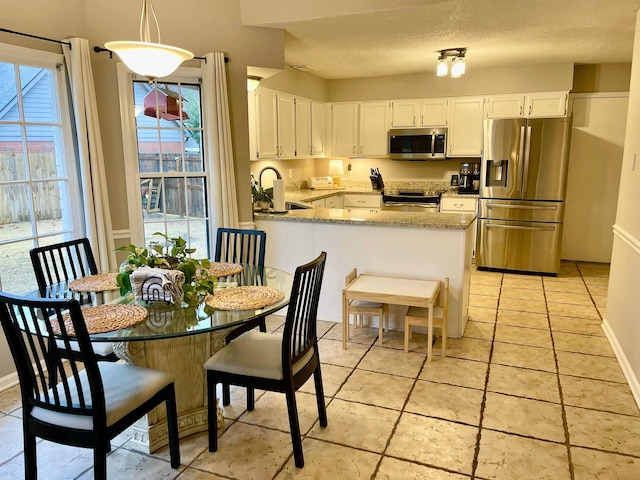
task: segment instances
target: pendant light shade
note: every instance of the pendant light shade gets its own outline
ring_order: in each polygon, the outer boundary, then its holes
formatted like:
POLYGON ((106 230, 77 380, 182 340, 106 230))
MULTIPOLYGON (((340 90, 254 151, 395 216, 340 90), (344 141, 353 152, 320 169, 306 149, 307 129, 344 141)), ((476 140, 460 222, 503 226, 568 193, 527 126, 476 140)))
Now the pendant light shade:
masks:
POLYGON ((147 77, 151 81, 158 77, 165 77, 174 72, 184 61, 192 59, 195 55, 191 52, 177 47, 161 44, 160 31, 151 0, 142 0, 143 4, 140 25, 140 41, 114 41, 105 43, 105 48, 114 52, 118 55, 128 68, 137 74, 147 77), (156 28, 158 43, 150 43, 149 17, 153 18, 156 28))
POLYGON ((446 57, 444 55, 440 55, 438 58, 437 65, 437 76, 439 77, 443 77, 448 75, 448 66, 446 57))

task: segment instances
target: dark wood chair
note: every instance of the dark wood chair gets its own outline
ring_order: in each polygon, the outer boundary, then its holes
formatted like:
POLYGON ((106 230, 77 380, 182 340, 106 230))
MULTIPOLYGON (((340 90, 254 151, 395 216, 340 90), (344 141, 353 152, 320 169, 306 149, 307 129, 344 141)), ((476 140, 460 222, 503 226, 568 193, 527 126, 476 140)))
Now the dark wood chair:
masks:
MULTIPOLYGON (((218 228, 214 260, 218 262, 224 262, 244 264, 246 268, 240 273, 243 277, 241 283, 245 285, 263 285, 266 241, 266 232, 258 230, 252 230, 225 228, 218 228)), ((258 326, 261 332, 266 332, 266 317, 260 317, 250 322, 247 322, 231 331, 224 339, 227 344, 242 334, 258 326)), ((230 405, 230 390, 229 385, 223 385, 223 405, 230 405)))
MULTIPOLYGON (((95 294, 69 291, 69 283, 79 278, 97 274, 98 270, 89 240, 84 238, 30 249, 30 256, 38 287, 40 297, 47 298, 74 298, 82 305, 92 304, 96 302, 95 294)), ((118 357, 113 351, 113 344, 106 342, 99 342, 94 345, 94 351, 97 359, 107 361, 117 361, 118 357)), ((77 357, 80 353, 76 347, 72 350, 77 357)))
POLYGON ((320 426, 327 427, 327 420, 316 331, 317 311, 327 253, 323 252, 313 261, 296 269, 283 334, 270 334, 253 330, 245 333, 214 354, 205 364, 207 376, 209 438, 209 451, 215 452, 218 446, 216 400, 216 384, 221 383, 248 387, 247 408, 251 411, 255 406, 254 388, 285 393, 296 467, 304 467, 304 460, 295 393, 313 374, 314 379, 320 426))
POLYGON ((25 479, 37 479, 36 437, 62 444, 94 449, 94 479, 107 479, 106 458, 113 438, 155 407, 166 403, 171 466, 178 469, 180 460, 174 379, 169 373, 118 363, 96 361, 79 302, 74 299, 45 299, 0 293, 0 320, 17 369, 21 389, 24 447, 25 479), (76 342, 85 361, 81 364, 70 352, 72 340, 76 342), (62 319, 65 314, 69 316, 74 332, 73 338, 69 333, 69 325, 62 319), (50 348, 53 343, 46 340, 55 335, 61 340, 57 347, 50 348), (29 329, 31 335, 24 333, 23 329, 29 329))

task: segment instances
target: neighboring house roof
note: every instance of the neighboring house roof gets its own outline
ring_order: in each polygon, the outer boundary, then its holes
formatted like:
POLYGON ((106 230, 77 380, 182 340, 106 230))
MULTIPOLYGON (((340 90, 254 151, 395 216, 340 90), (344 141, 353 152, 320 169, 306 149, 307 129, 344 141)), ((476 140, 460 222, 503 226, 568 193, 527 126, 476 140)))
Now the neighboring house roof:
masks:
MULTIPOLYGON (((17 114, 10 117, 9 114, 13 111, 17 111, 17 94, 15 82, 15 66, 11 63, 4 63, 0 62, 0 119, 11 118, 17 118, 17 114)), ((34 67, 26 65, 20 65, 20 78, 22 86, 22 96, 26 97, 31 89, 38 84, 46 74, 46 70, 39 67, 34 67)))

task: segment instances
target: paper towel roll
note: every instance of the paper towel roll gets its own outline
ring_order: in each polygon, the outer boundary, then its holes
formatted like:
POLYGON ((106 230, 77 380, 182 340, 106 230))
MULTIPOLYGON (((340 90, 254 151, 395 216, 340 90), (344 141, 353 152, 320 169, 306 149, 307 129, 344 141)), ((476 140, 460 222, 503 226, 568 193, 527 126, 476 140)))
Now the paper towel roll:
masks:
POLYGON ((275 179, 273 182, 273 207, 275 212, 282 212, 286 211, 285 202, 285 180, 275 179))

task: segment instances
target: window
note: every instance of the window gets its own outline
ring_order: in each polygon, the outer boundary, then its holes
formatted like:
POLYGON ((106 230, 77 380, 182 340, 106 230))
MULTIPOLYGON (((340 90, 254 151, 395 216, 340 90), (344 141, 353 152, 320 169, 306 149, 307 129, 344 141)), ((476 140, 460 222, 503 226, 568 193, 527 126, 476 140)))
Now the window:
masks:
MULTIPOLYGON (((123 129, 126 147, 125 162, 130 169, 133 160, 129 157, 135 155, 134 182, 128 181, 129 205, 135 205, 135 213, 130 209, 130 221, 132 243, 148 245, 152 241, 162 240, 153 233, 160 232, 170 237, 180 236, 187 240, 189 247, 196 249, 196 258, 212 257, 207 190, 209 181, 207 164, 202 143, 202 130, 201 87, 197 78, 181 78, 174 81, 150 83, 145 80, 138 80, 127 74, 125 84, 121 83, 121 89, 126 85, 131 95, 125 98, 129 112, 123 113, 133 125, 134 129, 123 129)), ((123 117, 123 126, 128 121, 123 117)))
POLYGON ((34 247, 65 241, 83 234, 81 204, 71 132, 70 117, 62 55, 51 54, 2 44, 0 55, 0 253, 0 289, 20 294, 36 290, 37 286, 29 257, 29 250, 34 247))

